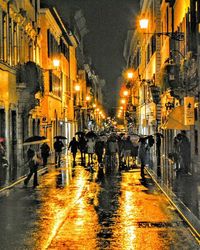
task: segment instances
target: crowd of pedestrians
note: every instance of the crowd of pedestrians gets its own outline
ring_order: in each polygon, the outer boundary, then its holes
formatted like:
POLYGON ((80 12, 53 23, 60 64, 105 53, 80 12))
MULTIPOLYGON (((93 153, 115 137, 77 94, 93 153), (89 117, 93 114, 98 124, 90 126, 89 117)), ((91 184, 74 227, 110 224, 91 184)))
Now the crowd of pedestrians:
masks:
MULTIPOLYGON (((151 166, 152 162, 151 149, 155 142, 156 148, 157 166, 160 166, 161 162, 161 154, 160 149, 163 136, 161 133, 156 133, 155 135, 141 136, 134 134, 130 135, 126 135, 123 133, 96 133, 92 131, 85 133, 80 131, 76 133, 68 145, 68 147, 63 143, 63 139, 68 139, 61 136, 55 136, 55 140, 53 147, 55 154, 55 166, 60 168, 61 160, 61 155, 64 148, 65 148, 71 151, 73 160, 73 166, 76 165, 78 151, 80 152, 81 160, 81 165, 88 167, 92 170, 97 158, 99 175, 106 173, 111 173, 114 171, 128 170, 137 166, 140 166, 141 172, 141 177, 145 178, 144 170, 146 165, 151 166)), ((27 151, 27 155, 26 156, 27 160, 26 164, 29 168, 29 172, 24 182, 26 187, 31 177, 34 176, 33 181, 33 187, 39 186, 37 176, 38 166, 41 165, 46 166, 50 155, 50 147, 45 141, 41 146, 36 149, 30 145, 27 151)), ((185 131, 182 131, 174 137, 174 152, 168 157, 174 160, 177 172, 181 172, 185 174, 188 174, 190 170, 190 142, 186 135, 185 131)), ((9 166, 5 156, 5 148, 0 141, 0 170, 9 166)))
MULTIPOLYGON (((113 132, 109 134, 101 133, 102 134, 97 134, 92 131, 87 133, 81 132, 77 132, 68 145, 67 149, 71 151, 72 156, 73 160, 73 166, 77 165, 76 164, 77 159, 77 152, 80 151, 81 159, 81 165, 88 167, 92 171, 96 158, 98 163, 98 171, 99 176, 103 175, 105 168, 105 173, 111 173, 115 171, 128 170, 135 167, 138 163, 141 167, 141 177, 144 178, 144 168, 147 163, 148 159, 147 155, 149 148, 153 145, 154 141, 151 136, 147 137, 140 137, 136 135, 132 137, 123 133, 119 134, 113 132)), ((42 162, 44 167, 46 166, 50 152, 50 148, 46 142, 41 145, 39 154, 30 146, 27 152, 27 163, 29 167, 29 173, 26 178, 24 182, 26 187, 32 175, 34 175, 33 182, 33 187, 36 187, 38 184, 37 175, 38 165, 42 162)), ((60 167, 61 157, 62 152, 65 147, 63 143, 61 138, 57 137, 54 143, 55 161, 55 167, 60 167)))
POLYGON ((94 163, 94 158, 97 158, 99 172, 100 171, 105 168, 105 173, 110 173, 114 171, 128 170, 135 167, 140 164, 141 168, 141 177, 144 178, 144 168, 146 164, 149 164, 149 157, 148 157, 150 150, 154 143, 153 136, 141 137, 137 135, 130 136, 122 133, 120 134, 114 133, 106 134, 102 133, 98 135, 93 133, 92 136, 87 137, 87 135, 82 132, 78 132, 78 138, 74 137, 70 143, 68 149, 70 149, 73 156, 73 162, 76 166, 76 156, 78 149, 81 154, 81 165, 88 166, 92 167, 94 163), (86 154, 87 156, 87 163, 86 160, 86 154))

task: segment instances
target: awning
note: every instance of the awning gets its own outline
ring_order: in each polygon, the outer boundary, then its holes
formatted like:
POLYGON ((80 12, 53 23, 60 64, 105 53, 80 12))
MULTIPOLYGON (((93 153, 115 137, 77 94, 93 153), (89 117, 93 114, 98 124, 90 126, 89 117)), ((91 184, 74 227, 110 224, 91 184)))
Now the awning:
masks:
POLYGON ((169 115, 166 122, 163 124, 161 126, 162 129, 167 129, 184 130, 190 130, 190 126, 186 125, 184 125, 184 106, 179 106, 175 108, 169 115))

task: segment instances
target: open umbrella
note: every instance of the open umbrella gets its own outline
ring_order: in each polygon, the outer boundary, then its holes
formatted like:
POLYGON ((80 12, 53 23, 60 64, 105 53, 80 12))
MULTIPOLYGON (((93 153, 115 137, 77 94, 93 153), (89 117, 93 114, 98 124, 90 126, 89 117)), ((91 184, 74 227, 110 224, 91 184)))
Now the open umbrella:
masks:
POLYGON ((5 138, 1 137, 0 138, 0 143, 5 141, 5 138))
POLYGON ((79 131, 75 133, 75 135, 82 136, 86 135, 85 134, 84 132, 80 131, 79 131))
POLYGON ((91 138, 96 138, 97 136, 97 134, 93 131, 89 131, 86 135, 86 137, 91 138))
POLYGON ((23 145, 25 146, 26 145, 31 145, 38 144, 50 141, 45 137, 43 136, 32 136, 28 138, 24 141, 23 145))
POLYGON ((65 136, 59 135, 58 136, 54 136, 54 139, 57 139, 62 140, 62 139, 66 140, 67 138, 65 136))

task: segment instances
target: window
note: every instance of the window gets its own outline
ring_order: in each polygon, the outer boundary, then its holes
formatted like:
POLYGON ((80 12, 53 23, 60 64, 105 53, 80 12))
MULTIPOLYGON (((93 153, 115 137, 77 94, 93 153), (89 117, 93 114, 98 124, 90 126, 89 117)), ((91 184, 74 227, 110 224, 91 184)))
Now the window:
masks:
POLYGON ((17 42, 17 25, 15 22, 13 25, 13 64, 16 65, 17 63, 18 57, 17 42))
POLYGON ((58 78, 55 74, 54 75, 52 71, 53 70, 49 71, 49 92, 51 92, 55 95, 59 97, 61 97, 61 83, 60 78, 58 78))
POLYGON ((58 54, 59 50, 59 46, 55 38, 52 34, 48 28, 47 33, 47 41, 48 49, 47 54, 48 52, 48 57, 50 58, 58 54))
POLYGON ((0 125, 0 137, 6 138, 5 137, 5 110, 4 109, 0 109, 0 122, 1 120, 0 125))
POLYGON ((169 32, 169 9, 167 6, 166 13, 166 32, 169 32))
POLYGON ((29 61, 33 61, 33 43, 32 39, 29 41, 28 52, 29 61))
POLYGON ((3 60, 6 61, 7 61, 7 16, 5 12, 3 12, 3 33, 2 31, 3 35, 3 60))
POLYGON ((150 49, 150 44, 148 44, 147 49, 146 62, 146 64, 148 64, 150 60, 151 54, 150 55, 151 52, 150 51, 151 47, 150 49))
POLYGON ((153 55, 156 50, 156 35, 154 34, 151 38, 151 55, 153 55))
POLYGON ((9 53, 8 57, 9 55, 8 62, 10 64, 12 64, 13 50, 13 23, 11 18, 9 18, 9 32, 8 36, 9 42, 9 46, 8 51, 9 49, 9 53))
POLYGON ((65 58, 69 60, 69 49, 67 45, 66 45, 62 39, 61 38, 60 44, 61 52, 65 57, 65 58))

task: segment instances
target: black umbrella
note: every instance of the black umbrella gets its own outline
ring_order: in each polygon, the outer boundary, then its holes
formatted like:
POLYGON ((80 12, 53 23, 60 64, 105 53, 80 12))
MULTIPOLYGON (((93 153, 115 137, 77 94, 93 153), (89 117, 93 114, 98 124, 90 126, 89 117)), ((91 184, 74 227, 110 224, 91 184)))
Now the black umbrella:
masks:
POLYGON ((146 141, 148 138, 148 136, 140 136, 139 139, 138 143, 139 142, 146 142, 146 141))
POLYGON ((84 132, 80 131, 79 131, 75 133, 75 135, 82 136, 86 135, 85 134, 84 132))
POLYGON ((97 135, 94 131, 89 131, 86 135, 86 137, 90 138, 94 138, 98 136, 97 135))
POLYGON ((48 141, 48 139, 46 137, 42 136, 32 136, 28 138, 24 141, 23 145, 30 145, 43 143, 48 141))
POLYGON ((54 136, 54 139, 62 140, 63 138, 64 140, 68 139, 64 136, 60 135, 58 136, 54 136))

